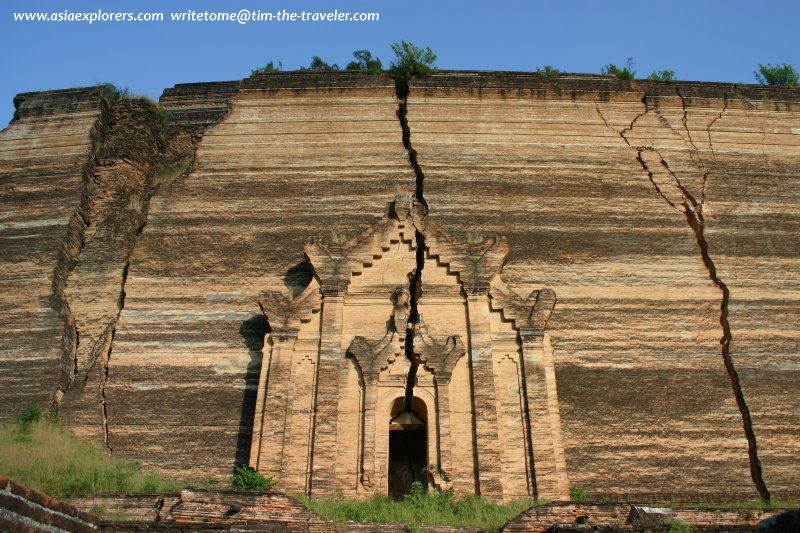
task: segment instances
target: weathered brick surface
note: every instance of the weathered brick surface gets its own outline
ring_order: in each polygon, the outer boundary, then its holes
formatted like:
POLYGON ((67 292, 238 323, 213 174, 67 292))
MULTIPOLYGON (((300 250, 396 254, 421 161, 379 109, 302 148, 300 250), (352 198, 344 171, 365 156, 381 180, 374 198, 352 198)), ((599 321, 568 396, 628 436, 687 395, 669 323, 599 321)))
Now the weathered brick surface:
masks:
POLYGON ((80 225, 77 217, 94 142, 101 126, 101 91, 97 88, 19 94, 15 99, 17 111, 13 122, 0 133, 0 268, 0 404, 0 421, 18 414, 26 406, 35 403, 46 408, 62 381, 64 348, 68 351, 75 340, 63 308, 63 277, 68 249, 76 245, 75 228, 80 225))
POLYGON ((239 90, 240 82, 236 81, 223 82, 179 84, 172 88, 166 89, 159 100, 159 104, 166 110, 169 124, 173 126, 183 127, 187 126, 204 127, 214 125, 224 118, 230 110, 230 102, 239 90))

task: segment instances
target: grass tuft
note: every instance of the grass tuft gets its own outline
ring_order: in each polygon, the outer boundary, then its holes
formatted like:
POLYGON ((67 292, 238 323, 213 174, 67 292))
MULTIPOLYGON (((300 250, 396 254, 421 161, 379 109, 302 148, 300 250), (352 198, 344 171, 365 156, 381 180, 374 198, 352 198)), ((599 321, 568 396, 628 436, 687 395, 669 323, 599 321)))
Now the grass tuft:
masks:
POLYGON ((74 493, 162 493, 179 491, 182 486, 178 482, 164 480, 158 474, 142 472, 137 463, 110 457, 102 450, 80 440, 52 421, 46 420, 31 420, 24 423, 7 423, 0 426, 0 473, 26 486, 56 496, 74 493))

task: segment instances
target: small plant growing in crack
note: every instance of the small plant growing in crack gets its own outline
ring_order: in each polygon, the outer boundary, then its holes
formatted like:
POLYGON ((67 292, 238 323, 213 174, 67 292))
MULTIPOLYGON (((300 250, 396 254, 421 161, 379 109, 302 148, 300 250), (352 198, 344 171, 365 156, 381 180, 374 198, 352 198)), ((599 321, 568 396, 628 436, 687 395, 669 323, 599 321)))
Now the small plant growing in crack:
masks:
POLYGON ((413 76, 426 76, 436 69, 434 64, 437 58, 437 56, 429 46, 424 49, 418 47, 412 43, 403 40, 399 43, 395 42, 391 46, 396 58, 390 65, 390 72, 392 76, 398 79, 409 79, 413 76))
POLYGON ((334 230, 331 230, 331 241, 336 244, 340 245, 345 243, 348 239, 347 233, 343 232, 338 232, 334 230))
POLYGON ((472 232, 466 232, 466 240, 467 244, 478 244, 484 241, 483 234, 479 231, 472 232))
POLYGON ((133 211, 139 213, 143 212, 145 204, 144 200, 140 194, 135 193, 130 196, 128 208, 133 211))
POLYGON ((629 57, 623 67, 621 68, 611 62, 600 70, 602 74, 615 75, 618 79, 627 80, 632 80, 635 78, 636 72, 633 68, 634 61, 632 57, 629 57))
POLYGON ((586 501, 588 498, 586 491, 584 488, 576 486, 571 486, 569 490, 570 498, 571 501, 581 502, 582 501, 586 501))

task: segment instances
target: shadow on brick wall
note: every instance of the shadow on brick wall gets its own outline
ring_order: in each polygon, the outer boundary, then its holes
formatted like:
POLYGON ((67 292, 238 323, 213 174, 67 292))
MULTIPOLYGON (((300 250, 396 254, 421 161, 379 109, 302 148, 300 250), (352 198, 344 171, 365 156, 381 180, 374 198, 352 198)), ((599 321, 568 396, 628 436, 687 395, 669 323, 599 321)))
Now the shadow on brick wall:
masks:
POLYGON ((269 329, 264 315, 260 313, 253 316, 241 324, 239 331, 248 349, 250 358, 245 375, 245 388, 242 401, 236 448, 235 461, 236 465, 245 465, 249 463, 255 405, 263 354, 264 341, 269 329))

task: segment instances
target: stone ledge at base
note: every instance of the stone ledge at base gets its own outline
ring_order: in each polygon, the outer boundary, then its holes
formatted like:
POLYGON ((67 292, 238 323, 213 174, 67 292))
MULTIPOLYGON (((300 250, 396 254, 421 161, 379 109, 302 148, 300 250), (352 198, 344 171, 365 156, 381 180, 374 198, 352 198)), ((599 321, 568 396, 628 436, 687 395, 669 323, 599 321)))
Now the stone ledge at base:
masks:
MULTIPOLYGON (((654 528, 631 525, 629 519, 632 510, 640 504, 622 503, 597 503, 553 502, 546 505, 530 508, 511 520, 501 529, 501 533, 543 533, 547 531, 573 531, 559 526, 576 526, 576 531, 583 527, 585 532, 598 531, 637 531, 650 530, 654 528)), ((693 531, 724 532, 755 531, 761 522, 784 512, 783 510, 773 510, 767 511, 739 509, 703 509, 687 506, 671 508, 673 518, 690 525, 693 531)))
POLYGON ((52 498, 41 492, 27 488, 0 475, 0 531, 8 531, 12 532, 21 531, 44 532, 67 531, 80 533, 97 531, 97 518, 65 502, 52 498))
MULTIPOLYGON (((68 496, 69 503, 48 496, 0 476, 0 531, 74 532, 79 533, 100 531, 118 533, 128 532, 167 531, 173 532, 254 531, 289 533, 410 533, 408 526, 400 524, 351 523, 335 525, 313 513, 299 502, 282 493, 227 490, 183 490, 180 494, 82 495, 68 496), (89 509, 101 509, 116 521, 99 520, 89 509)), ((518 532, 573 531, 644 531, 626 523, 632 509, 631 504, 614 503, 553 502, 542 506, 532 507, 507 523, 500 531, 504 533, 518 532)), ((690 525, 694 532, 777 532, 794 531, 800 511, 721 510, 676 507, 671 510, 677 519, 690 525)), ((480 533, 479 528, 423 525, 419 530, 425 533, 480 533)))

